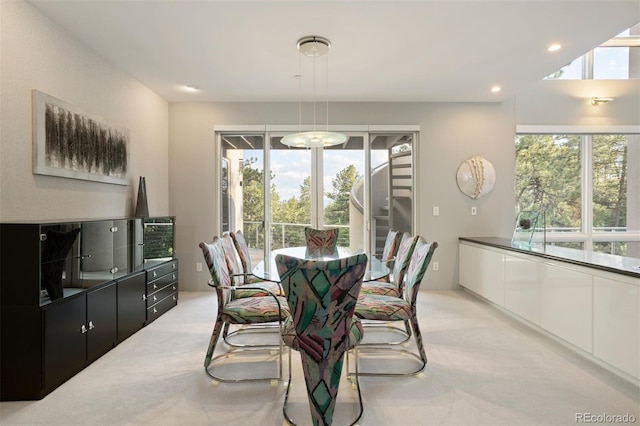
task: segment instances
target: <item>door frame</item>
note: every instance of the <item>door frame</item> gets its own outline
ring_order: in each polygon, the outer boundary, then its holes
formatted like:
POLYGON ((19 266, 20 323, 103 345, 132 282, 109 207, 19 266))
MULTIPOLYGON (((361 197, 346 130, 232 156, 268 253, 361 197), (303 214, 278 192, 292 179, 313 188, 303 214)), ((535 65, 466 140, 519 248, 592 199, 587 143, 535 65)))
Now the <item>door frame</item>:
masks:
MULTIPOLYGON (((381 133, 413 133, 413 139, 412 149, 413 189, 412 228, 416 234, 419 224, 418 208, 420 191, 417 185, 420 181, 418 166, 420 125, 329 125, 327 131, 343 132, 349 136, 358 136, 363 137, 363 148, 365 156, 365 185, 367 189, 364 193, 364 220, 363 239, 366 253, 370 254, 371 241, 370 170, 370 134, 381 133)), ((264 150, 264 170, 270 170, 270 142, 272 137, 279 137, 289 133, 314 130, 311 126, 287 125, 214 125, 214 135, 216 159, 214 163, 214 175, 221 179, 222 135, 231 133, 242 134, 263 135, 265 143, 269 148, 264 150)), ((322 227, 323 223, 323 212, 317 207, 323 203, 322 180, 317 177, 322 176, 323 170, 321 148, 312 148, 312 165, 316 166, 312 173, 312 183, 315 179, 314 197, 312 197, 311 214, 312 226, 322 227)), ((265 213, 271 211, 269 192, 271 184, 270 174, 265 172, 263 193, 265 213)), ((268 254, 266 248, 271 246, 271 232, 264 232, 265 258, 268 254)), ((221 185, 214 185, 215 199, 214 203, 219 203, 222 195, 221 185)), ((215 222, 221 232, 221 209, 215 209, 215 222)), ((270 214, 265 214, 264 223, 264 229, 271 229, 271 219, 270 214)))

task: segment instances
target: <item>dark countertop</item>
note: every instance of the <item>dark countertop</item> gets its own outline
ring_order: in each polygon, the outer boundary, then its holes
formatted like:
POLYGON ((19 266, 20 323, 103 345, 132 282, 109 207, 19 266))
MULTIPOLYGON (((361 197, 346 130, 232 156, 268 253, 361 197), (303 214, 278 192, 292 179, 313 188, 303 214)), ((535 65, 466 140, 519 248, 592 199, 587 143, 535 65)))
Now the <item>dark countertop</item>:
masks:
POLYGON ((523 247, 513 245, 510 239, 494 237, 459 237, 459 241, 465 241, 493 247, 510 251, 527 254, 539 257, 602 270, 614 273, 640 278, 640 259, 590 251, 567 248, 549 245, 544 246, 523 247))

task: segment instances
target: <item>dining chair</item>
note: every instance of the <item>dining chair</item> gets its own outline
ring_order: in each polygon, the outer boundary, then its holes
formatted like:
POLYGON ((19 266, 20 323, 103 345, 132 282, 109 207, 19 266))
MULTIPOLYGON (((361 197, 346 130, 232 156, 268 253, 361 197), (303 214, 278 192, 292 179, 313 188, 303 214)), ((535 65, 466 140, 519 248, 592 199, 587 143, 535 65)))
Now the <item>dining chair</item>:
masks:
MULTIPOLYGON (((268 294, 260 291, 254 288, 259 287, 268 291, 278 296, 284 296, 284 292, 278 282, 263 280, 247 271, 237 246, 232 232, 224 232, 221 237, 224 248, 228 261, 228 265, 234 284, 238 287, 234 293, 235 298, 263 296, 268 294), (246 284, 255 284, 252 289, 247 289, 241 288, 246 284)), ((246 264, 250 267, 250 263, 246 264)))
POLYGON ((248 245, 241 230, 235 231, 237 232, 230 231, 229 234, 232 239, 238 255, 240 259, 245 277, 248 283, 255 282, 262 282, 266 280, 256 277, 252 273, 252 264, 251 257, 248 245))
MULTIPOLYGON (((263 281, 252 275, 245 273, 238 253, 232 238, 229 232, 224 232, 220 238, 223 248, 232 283, 236 290, 232 292, 232 299, 251 297, 264 297, 272 294, 276 296, 284 296, 284 293, 279 283, 271 281, 263 281), (255 279, 248 279, 252 277, 255 279)), ((222 334, 224 341, 229 345, 235 347, 259 347, 264 345, 260 343, 253 343, 232 338, 242 335, 256 334, 275 330, 279 339, 280 330, 277 323, 255 324, 250 325, 244 324, 230 331, 230 323, 226 323, 223 329, 222 334)))
MULTIPOLYGON (((356 347, 363 334, 362 323, 353 315, 368 260, 366 254, 359 254, 345 258, 322 261, 310 260, 279 254, 276 258, 276 263, 288 305, 292 315, 284 320, 283 343, 300 353, 306 385, 313 425, 331 425, 342 371, 345 352, 356 347)), ((289 382, 285 396, 283 411, 286 421, 295 424, 287 412, 287 404, 292 380, 291 371, 291 350, 289 356, 289 382)), ((353 424, 361 417, 363 410, 362 398, 357 375, 355 381, 359 402, 359 413, 353 424)), ((356 355, 356 369, 358 364, 356 355)))
POLYGON ((407 350, 400 346, 374 346, 362 347, 377 350, 395 351, 412 356, 420 361, 419 367, 411 372, 389 373, 366 371, 360 371, 358 375, 369 376, 393 376, 417 374, 424 370, 427 363, 427 359, 418 322, 417 309, 417 299, 421 283, 438 244, 437 242, 428 243, 420 236, 415 245, 406 273, 406 283, 403 289, 404 297, 370 294, 360 294, 354 315, 363 320, 390 322, 396 322, 400 321, 410 324, 417 347, 418 353, 407 350))
POLYGON ((399 246, 395 258, 393 269, 387 279, 383 279, 372 281, 364 281, 362 288, 361 293, 366 294, 375 294, 399 297, 403 294, 404 278, 412 254, 419 237, 410 235, 407 231, 401 235, 399 246))
POLYGON ((339 232, 339 228, 316 229, 309 227, 305 227, 305 236, 306 246, 309 251, 315 253, 324 253, 331 254, 336 250, 337 246, 339 232))
MULTIPOLYGON (((385 242, 382 253, 376 256, 390 268, 393 268, 395 258, 399 248, 403 234, 402 232, 390 228, 385 239, 385 242)), ((382 278, 381 277, 380 281, 389 281, 389 277, 386 276, 382 278)))
MULTIPOLYGON (((259 291, 268 293, 268 296, 263 296, 240 298, 234 298, 233 293, 236 289, 232 282, 222 240, 215 236, 211 243, 202 242, 199 244, 211 276, 208 285, 215 288, 218 306, 215 324, 205 358, 204 365, 206 373, 212 378, 220 382, 265 381, 280 380, 282 376, 282 355, 283 347, 282 340, 278 339, 278 345, 269 344, 241 349, 232 348, 215 357, 213 355, 222 330, 230 324, 247 325, 270 323, 277 322, 281 327, 284 319, 291 315, 285 298, 274 294, 260 287, 254 287, 259 291), (270 355, 276 347, 278 351, 278 375, 274 377, 254 377, 230 379, 221 377, 212 371, 213 367, 217 360, 229 358, 233 354, 245 351, 256 353, 261 350, 267 350, 270 355)), ((249 284, 242 289, 249 289, 249 284)))

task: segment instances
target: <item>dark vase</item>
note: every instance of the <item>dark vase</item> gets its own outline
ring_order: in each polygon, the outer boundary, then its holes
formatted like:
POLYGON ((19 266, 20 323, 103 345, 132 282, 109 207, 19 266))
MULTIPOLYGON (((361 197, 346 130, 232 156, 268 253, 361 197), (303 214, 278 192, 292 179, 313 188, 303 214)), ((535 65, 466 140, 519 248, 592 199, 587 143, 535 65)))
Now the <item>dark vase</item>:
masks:
POLYGON ((135 217, 149 217, 149 214, 147 200, 147 196, 145 178, 144 176, 140 176, 138 191, 137 203, 136 206, 135 217))

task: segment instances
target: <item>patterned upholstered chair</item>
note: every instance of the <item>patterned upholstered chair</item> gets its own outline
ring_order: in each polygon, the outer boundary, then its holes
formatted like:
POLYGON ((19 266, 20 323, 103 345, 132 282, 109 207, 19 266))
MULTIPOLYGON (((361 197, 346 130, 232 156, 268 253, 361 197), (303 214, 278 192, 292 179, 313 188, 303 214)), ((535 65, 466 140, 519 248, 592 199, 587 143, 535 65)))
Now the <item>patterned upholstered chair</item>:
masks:
MULTIPOLYGON (((406 232, 401 235, 398 249, 394 261, 394 265, 390 275, 378 280, 364 282, 361 290, 361 294, 373 294, 390 296, 395 297, 402 297, 403 293, 404 281, 407 268, 416 243, 419 237, 410 235, 406 232)), ((401 336, 399 340, 386 341, 386 344, 395 345, 403 344, 411 339, 411 328, 409 322, 405 321, 403 328, 398 327, 391 324, 385 324, 379 321, 366 321, 362 324, 368 328, 376 328, 401 336)), ((371 342, 364 345, 376 345, 380 342, 371 342)))
MULTIPOLYGON (((271 281, 262 281, 252 275, 245 274, 241 260, 233 240, 229 232, 225 232, 220 238, 225 254, 232 283, 236 290, 232 292, 232 298, 261 297, 268 296, 272 294, 278 296, 284 296, 284 293, 279 283, 271 281), (252 276, 255 279, 247 279, 252 276)), ((228 345, 236 347, 259 347, 263 345, 253 343, 249 340, 233 338, 235 336, 260 333, 268 329, 275 329, 275 332, 279 334, 280 330, 277 323, 248 325, 244 324, 230 331, 230 323, 225 323, 222 334, 223 338, 228 345)))
POLYGON ((412 254, 416 243, 419 237, 410 235, 406 232, 402 235, 395 259, 394 266, 391 273, 388 277, 388 280, 367 281, 363 283, 361 293, 366 294, 375 294, 392 296, 397 297, 401 297, 403 290, 404 282, 404 277, 412 254))
MULTIPOLYGON (((386 237, 385 242, 382 253, 376 256, 390 268, 392 268, 394 264, 396 255, 398 251, 401 241, 403 234, 399 231, 389 229, 386 237)), ((379 280, 381 281, 389 281, 389 277, 387 276, 379 280)))
POLYGON ((305 236, 306 246, 309 253, 318 254, 333 254, 337 248, 339 228, 319 229, 305 227, 305 236))
POLYGON ((246 283, 259 282, 265 281, 260 278, 252 275, 252 263, 249 248, 245 238, 241 230, 234 232, 228 232, 232 239, 238 255, 240 259, 245 276, 246 283))
MULTIPOLYGON (((274 349, 274 345, 264 345, 260 348, 243 349, 239 350, 231 349, 215 357, 213 355, 222 330, 230 324, 248 325, 278 322, 280 325, 290 314, 285 298, 271 294, 260 297, 233 298, 232 294, 235 290, 228 267, 222 240, 215 236, 212 243, 199 243, 200 247, 211 276, 208 284, 216 289, 218 305, 216 320, 214 328, 204 361, 205 370, 210 377, 221 382, 257 381, 266 380, 278 380, 282 378, 282 355, 283 347, 281 339, 278 339, 279 358, 278 375, 274 377, 256 377, 232 379, 220 377, 212 372, 213 364, 220 359, 228 357, 231 353, 246 350, 256 351, 260 349, 264 349, 270 352, 274 349)), ((269 292, 261 288, 256 287, 256 291, 269 292)), ((249 285, 245 285, 244 289, 248 289, 249 285)))
POLYGON ((404 287, 404 297, 397 297, 385 295, 361 294, 356 307, 355 314, 359 319, 388 322, 402 321, 410 323, 417 347, 418 354, 396 346, 387 346, 383 348, 373 348, 383 350, 393 350, 413 356, 420 361, 419 367, 413 371, 406 373, 359 372, 360 375, 392 376, 403 375, 410 375, 419 373, 425 368, 427 361, 418 322, 416 306, 419 288, 438 243, 427 243, 421 236, 416 243, 406 273, 406 283, 404 287))
POLYGON ((228 261, 228 265, 234 285, 238 287, 233 294, 235 298, 262 296, 268 295, 264 292, 258 292, 254 287, 259 287, 268 291, 278 296, 284 296, 284 293, 279 283, 272 281, 266 281, 259 278, 246 271, 245 265, 251 268, 250 259, 243 262, 243 257, 240 253, 233 237, 234 234, 230 232, 224 232, 221 238, 228 261), (247 290, 240 288, 246 284, 252 284, 253 289, 247 290))
MULTIPOLYGON (((361 340, 363 331, 359 320, 353 316, 354 310, 368 259, 364 253, 347 258, 324 261, 305 260, 280 254, 276 256, 276 263, 292 316, 285 320, 283 338, 285 344, 298 351, 301 357, 312 418, 314 425, 331 425, 342 371, 345 352, 354 347, 361 340)), ((293 423, 287 412, 287 404, 291 382, 291 358, 289 364, 289 385, 287 389, 283 409, 286 420, 293 423)), ((356 374, 356 380, 360 409, 356 422, 362 414, 362 400, 356 374)))

